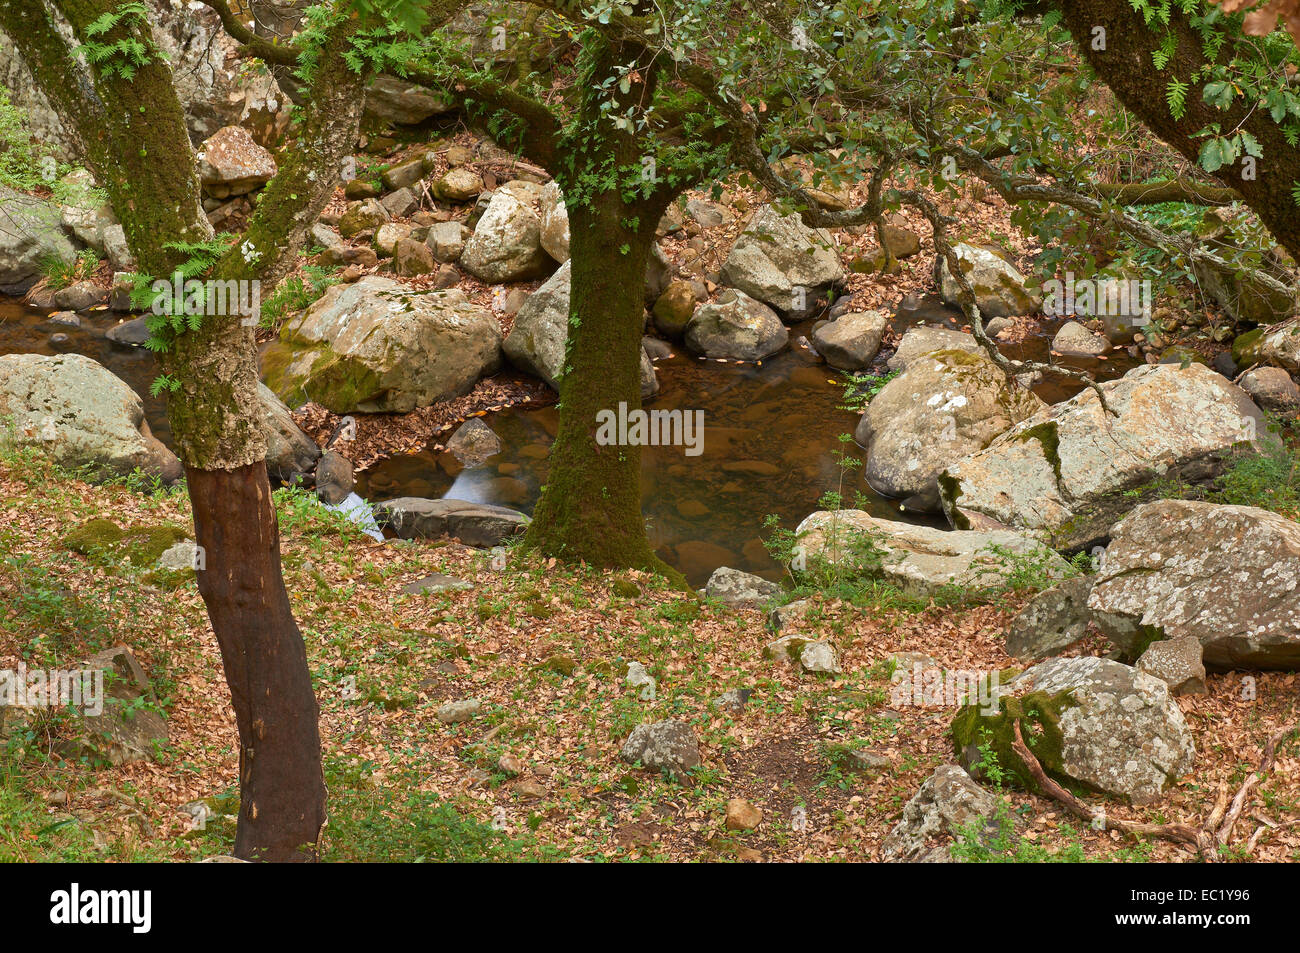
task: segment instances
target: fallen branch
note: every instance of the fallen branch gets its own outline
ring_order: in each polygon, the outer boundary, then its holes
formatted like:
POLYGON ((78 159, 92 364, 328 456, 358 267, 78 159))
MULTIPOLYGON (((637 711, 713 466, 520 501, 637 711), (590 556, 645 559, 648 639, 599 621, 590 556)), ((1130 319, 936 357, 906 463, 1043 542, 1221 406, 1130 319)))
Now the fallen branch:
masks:
MULTIPOLYGON (((1109 818, 1104 812, 1094 810, 1046 774, 1039 761, 1024 742, 1020 718, 1013 722, 1014 739, 1011 746, 1042 792, 1091 824, 1100 823, 1102 829, 1109 828, 1131 836, 1151 836, 1194 847, 1201 858, 1208 862, 1216 862, 1219 849, 1226 847, 1234 826, 1250 793, 1273 766, 1277 746, 1287 735, 1296 731, 1295 726, 1281 729, 1268 738, 1260 764, 1241 785, 1225 815, 1227 800, 1227 785, 1220 785, 1214 806, 1200 829, 1187 824, 1168 824, 1160 825, 1109 818)), ((1262 826, 1251 835, 1246 847, 1248 853, 1253 850, 1266 826, 1262 826)))

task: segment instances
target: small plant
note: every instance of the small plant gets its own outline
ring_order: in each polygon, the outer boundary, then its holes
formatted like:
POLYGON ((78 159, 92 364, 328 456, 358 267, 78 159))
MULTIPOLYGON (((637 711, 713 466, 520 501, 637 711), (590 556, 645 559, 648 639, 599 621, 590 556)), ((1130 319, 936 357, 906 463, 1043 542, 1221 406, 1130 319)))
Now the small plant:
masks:
POLYGON ((48 255, 42 261, 41 266, 49 287, 53 290, 62 290, 77 282, 91 278, 99 267, 100 259, 94 250, 88 248, 80 251, 70 263, 55 255, 48 255))

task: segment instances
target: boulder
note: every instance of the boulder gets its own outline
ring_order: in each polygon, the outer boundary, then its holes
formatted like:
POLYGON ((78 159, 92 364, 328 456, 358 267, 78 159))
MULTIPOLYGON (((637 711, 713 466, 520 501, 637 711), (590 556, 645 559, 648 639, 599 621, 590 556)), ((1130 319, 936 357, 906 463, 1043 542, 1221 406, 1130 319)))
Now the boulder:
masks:
POLYGON ((1283 414, 1294 414, 1300 407, 1300 389, 1288 373, 1280 367, 1265 366, 1255 368, 1243 374, 1238 384, 1258 405, 1265 410, 1283 414))
POLYGON ((199 175, 204 191, 216 198, 225 198, 250 192, 262 186, 276 174, 277 166, 271 153, 255 141, 249 131, 241 126, 232 126, 221 128, 204 142, 198 151, 199 175))
POLYGON ((1078 322, 1068 321, 1057 331, 1050 345, 1052 351, 1067 357, 1094 358, 1106 353, 1110 348, 1110 343, 1106 338, 1091 331, 1078 322))
POLYGON ((1203 648, 1198 639, 1190 634, 1176 638, 1152 642, 1137 661, 1136 668, 1164 681, 1174 695, 1204 694, 1208 691, 1205 682, 1206 670, 1203 663, 1203 648))
POLYGON ((375 229, 389 220, 390 216, 384 206, 376 200, 372 198, 353 202, 348 205, 338 223, 339 234, 344 238, 351 238, 364 231, 375 229))
POLYGON ((987 353, 972 335, 947 329, 922 325, 911 328, 905 332, 896 351, 887 362, 888 370, 904 370, 916 358, 937 351, 961 351, 974 355, 987 357, 987 353))
POLYGON ((928 863, 953 861, 947 843, 934 844, 936 840, 949 841, 966 830, 982 832, 999 810, 999 797, 981 787, 958 765, 940 765, 903 808, 902 817, 884 840, 881 850, 882 859, 888 862, 913 862, 928 863))
POLYGON ((320 300, 282 326, 280 337, 262 356, 267 384, 281 397, 295 404, 311 399, 335 413, 368 412, 405 412, 468 392, 479 378, 499 368, 501 336, 498 322, 488 310, 470 302, 459 289, 412 294, 392 279, 369 275, 352 284, 331 286, 320 300))
POLYGON ((812 341, 817 351, 831 367, 843 370, 861 370, 869 366, 879 350, 881 340, 888 327, 889 319, 885 313, 878 311, 849 312, 817 328, 812 335, 812 341))
POLYGON ((454 108, 454 103, 432 93, 426 88, 389 74, 381 74, 372 81, 366 91, 365 102, 365 114, 372 121, 405 125, 417 125, 432 117, 445 113, 454 108))
POLYGON ((0 207, 4 209, 5 224, 0 229, 0 293, 23 293, 43 275, 42 266, 46 259, 55 258, 68 265, 76 259, 76 249, 63 230, 61 209, 51 201, 23 194, 0 184, 0 207))
POLYGON ((1234 451, 1250 452, 1269 439, 1261 413, 1244 392, 1204 365, 1168 365, 1145 365, 1101 386, 1118 418, 1107 415, 1091 388, 1016 425, 985 448, 949 466, 939 477, 942 502, 951 524, 959 528, 1015 527, 1033 533, 1059 549, 1082 548, 1106 539, 1112 525, 1140 499, 1140 490, 1158 479, 1202 483, 1221 475, 1234 451))
MULTIPOLYGON (((538 377, 557 390, 565 365, 570 306, 571 263, 566 261, 545 283, 529 296, 516 315, 512 328, 503 343, 504 355, 514 366, 538 377)), ((641 394, 644 399, 658 392, 658 382, 653 363, 642 347, 640 359, 641 394)))
POLYGON ((104 200, 97 200, 94 195, 95 182, 92 175, 84 169, 77 169, 62 177, 61 182, 70 187, 67 199, 60 207, 62 225, 84 244, 102 254, 105 250, 105 229, 118 224, 110 203, 104 200))
POLYGON ((697 301, 694 290, 690 283, 679 279, 671 282, 662 294, 656 299, 652 312, 655 327, 662 334, 671 339, 681 339, 695 312, 697 301))
POLYGON ((542 188, 533 183, 515 181, 497 189, 466 244, 460 259, 461 266, 476 278, 489 283, 497 283, 529 280, 544 276, 554 264, 541 245, 541 219, 534 207, 542 188))
POLYGON ((1115 527, 1087 604, 1102 632, 1131 656, 1138 655, 1150 640, 1193 636, 1203 645, 1205 665, 1216 668, 1297 668, 1300 657, 1300 524, 1264 509, 1181 500, 1160 500, 1137 507, 1115 527))
POLYGON ((525 530, 529 518, 517 511, 505 507, 450 499, 432 499, 403 497, 374 505, 374 513, 378 524, 392 529, 397 536, 404 539, 453 537, 470 546, 488 548, 502 544, 525 530))
POLYGON ((799 320, 811 314, 828 291, 846 280, 834 237, 828 230, 808 228, 797 213, 783 214, 769 204, 758 211, 738 238, 721 270, 722 282, 768 305, 789 320, 799 320))
POLYGON ((1009 385, 1005 374, 989 359, 963 351, 936 351, 910 363, 904 372, 886 384, 867 406, 854 436, 869 451, 864 474, 872 488, 885 496, 904 499, 908 509, 930 512, 940 512, 937 477, 947 466, 985 447, 1012 426, 1039 413, 1047 406, 1028 390, 1009 385))
POLYGON ((142 667, 125 645, 118 645, 92 656, 78 666, 82 671, 103 673, 92 678, 102 678, 102 713, 81 713, 79 720, 82 729, 77 738, 61 744, 61 753, 68 758, 88 757, 93 760, 103 760, 114 766, 153 759, 158 744, 168 741, 167 723, 157 711, 139 705, 143 701, 154 701, 151 685, 142 667))
POLYGON ((1091 616, 1087 604, 1094 578, 1080 575, 1064 581, 1035 595, 1011 621, 1006 638, 1006 650, 1008 655, 1019 660, 1038 661, 1052 656, 1085 637, 1091 616))
POLYGON ((638 725, 631 733, 621 748, 620 756, 625 762, 636 763, 649 770, 670 772, 680 775, 701 764, 696 735, 689 724, 673 719, 656 722, 638 725))
POLYGON ((459 204, 474 201, 483 190, 483 180, 478 174, 467 168, 458 167, 450 169, 432 182, 431 190, 435 198, 448 203, 459 204))
POLYGON ((706 584, 705 593, 708 598, 715 599, 735 607, 759 607, 766 603, 781 592, 782 588, 779 584, 755 575, 723 566, 715 570, 706 584))
POLYGON ((1034 567, 1048 578, 1063 579, 1072 573, 1069 566, 1060 556, 1029 536, 1011 531, 949 531, 877 518, 861 510, 815 511, 798 525, 795 533, 807 564, 821 558, 839 566, 858 564, 867 575, 877 575, 920 598, 927 598, 953 586, 966 590, 1000 589, 1007 585, 1017 568, 1034 567))
MULTIPOLYGON (((413 231, 412 226, 404 223, 390 222, 384 222, 376 228, 373 236, 372 243, 375 250, 380 257, 392 257, 396 254, 398 243, 404 240, 410 240, 413 231)), ((433 257, 430 251, 429 260, 433 257)))
POLYGON ((392 193, 407 188, 420 181, 424 174, 425 168, 425 163, 423 155, 417 155, 413 157, 394 164, 385 169, 381 175, 381 182, 385 189, 392 193))
POLYGON ((1260 361, 1279 366, 1292 373, 1300 373, 1300 317, 1268 327, 1258 329, 1239 336, 1233 343, 1233 356, 1241 367, 1260 361))
POLYGON ((685 331, 685 344, 691 351, 708 357, 753 361, 762 360, 783 349, 788 344, 788 332, 775 311, 743 291, 730 289, 723 292, 715 302, 701 305, 696 310, 685 331))
POLYGON ((313 472, 322 453, 314 440, 299 429, 289 408, 263 383, 259 383, 258 388, 263 426, 267 442, 267 456, 266 460, 268 475, 273 482, 290 483, 313 472))
POLYGON ((466 242, 472 233, 459 222, 445 222, 435 224, 429 227, 426 240, 435 261, 446 264, 458 261, 463 253, 466 242))
POLYGON ((953 722, 953 741, 967 765, 980 763, 979 740, 988 737, 1001 766, 1011 769, 1025 787, 1034 786, 1011 747, 1011 718, 1021 718, 1024 738, 1047 774, 1057 780, 1128 799, 1136 805, 1156 802, 1169 782, 1192 770, 1195 754, 1192 735, 1166 684, 1156 677, 1115 661, 1088 656, 1076 658, 1054 658, 1039 664, 999 687, 999 712, 991 715, 979 706, 966 706, 953 722))
MULTIPOLYGON (((984 318, 1021 316, 1037 312, 1042 304, 1042 298, 1028 289, 1024 276, 1005 260, 990 250, 965 243, 960 243, 953 247, 958 263, 975 293, 975 302, 984 318)), ((949 270, 945 259, 940 264, 940 292, 946 304, 959 305, 959 286, 949 270)))
POLYGON ((418 276, 433 273, 436 269, 436 264, 432 251, 426 244, 407 238, 401 238, 396 243, 394 250, 394 273, 400 276, 418 276))
POLYGON ((543 188, 541 195, 541 243, 546 252, 558 262, 563 263, 570 258, 570 233, 567 209, 560 189, 557 183, 552 181, 543 188))
POLYGON ((93 359, 75 353, 49 357, 35 354, 0 355, 0 419, 10 417, 19 439, 41 446, 57 463, 70 469, 85 468, 89 479, 100 480, 129 475, 137 468, 172 483, 183 474, 178 458, 153 436, 145 419, 142 400, 130 387, 93 359))

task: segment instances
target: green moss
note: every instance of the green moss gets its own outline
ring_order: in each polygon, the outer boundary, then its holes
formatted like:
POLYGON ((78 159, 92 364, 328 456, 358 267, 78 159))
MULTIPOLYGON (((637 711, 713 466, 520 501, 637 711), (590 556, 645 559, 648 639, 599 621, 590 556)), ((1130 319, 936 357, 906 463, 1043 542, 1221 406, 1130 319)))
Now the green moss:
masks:
POLYGON ((968 530, 970 526, 969 521, 957 508, 957 502, 962 494, 960 481, 942 471, 937 478, 939 484, 941 497, 944 502, 947 515, 955 528, 961 530, 968 530))
POLYGON ((177 543, 190 538, 190 533, 180 527, 170 524, 161 524, 156 526, 136 527, 126 531, 124 542, 127 543, 126 554, 132 564, 137 567, 150 566, 157 562, 163 553, 177 543))
POLYGON ((124 532, 115 522, 106 518, 95 518, 82 524, 68 533, 63 540, 64 547, 81 555, 92 556, 108 551, 121 541, 124 532))
POLYGON ((1231 350, 1233 361, 1243 368, 1259 361, 1258 349, 1266 328, 1257 328, 1237 336, 1232 343, 1231 350))
POLYGON ((629 579, 622 577, 614 578, 611 588, 612 592, 618 597, 630 599, 639 597, 641 594, 641 589, 636 583, 629 579))
MULTIPOLYGON (((984 714, 982 705, 977 704, 965 706, 954 718, 951 729, 954 748, 958 756, 974 767, 979 760, 979 749, 987 746, 993 754, 996 768, 1013 779, 1024 789, 1037 793, 1037 786, 1029 772, 1013 749, 1014 723, 1019 719, 1025 743, 1049 775, 1065 783, 1073 783, 1064 773, 1061 750, 1063 737, 1059 724, 1061 714, 1078 703, 1069 692, 1052 695, 1044 692, 1032 692, 1019 697, 1004 695, 1000 697, 999 711, 992 715, 984 714)), ((985 765, 983 773, 991 773, 992 765, 985 765)))
POLYGON ((568 677, 572 676, 577 667, 577 661, 569 656, 555 655, 534 666, 534 670, 543 671, 550 671, 568 677))
POLYGON ((959 349, 949 349, 932 352, 928 355, 949 366, 960 367, 970 367, 981 366, 990 360, 986 356, 959 349))
POLYGON ((1037 440, 1042 446, 1044 457, 1051 465, 1058 484, 1061 479, 1061 464, 1059 454, 1059 431, 1057 422, 1049 420, 1026 429, 1017 435, 1016 439, 1021 442, 1026 442, 1030 440, 1037 440))
MULTIPOLYGON (((69 550, 98 560, 118 561, 125 557, 135 567, 152 566, 167 549, 192 535, 186 530, 173 524, 132 527, 124 530, 108 518, 97 518, 88 521, 71 531, 63 538, 63 545, 69 550)), ((166 582, 160 577, 159 582, 166 582)))

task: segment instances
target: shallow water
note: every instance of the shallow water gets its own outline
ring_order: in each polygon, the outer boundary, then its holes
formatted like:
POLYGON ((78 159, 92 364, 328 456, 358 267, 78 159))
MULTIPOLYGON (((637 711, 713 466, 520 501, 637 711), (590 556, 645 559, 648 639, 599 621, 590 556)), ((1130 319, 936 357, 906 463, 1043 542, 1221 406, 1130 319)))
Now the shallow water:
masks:
MULTIPOLYGON (((698 586, 721 564, 777 578, 781 571, 763 546, 765 518, 772 513, 789 529, 815 509, 824 493, 840 490, 848 501, 861 492, 866 510, 883 517, 945 525, 941 519, 900 512, 897 502, 880 497, 865 484, 859 468, 844 472, 836 461, 836 450, 860 462, 865 454, 853 441, 840 441, 856 427, 857 415, 843 409, 844 380, 796 342, 811 332, 811 322, 791 328, 791 347, 758 366, 701 360, 680 349, 656 365, 662 390, 646 407, 658 410, 704 411, 702 454, 688 457, 681 446, 643 447, 642 488, 647 531, 659 554, 698 586)), ((498 434, 505 449, 477 469, 463 470, 451 454, 425 452, 384 460, 358 476, 357 492, 371 502, 402 496, 442 497, 501 504, 531 513, 547 473, 549 448, 557 429, 558 411, 550 407, 536 410, 512 408, 482 419, 498 434)), ((146 396, 157 371, 153 357, 143 349, 119 347, 103 337, 118 319, 109 312, 83 313, 80 329, 55 325, 41 312, 0 300, 0 352, 84 353, 105 365, 142 395, 151 429, 165 442, 170 441, 164 402, 146 396), (51 333, 67 333, 66 344, 50 344, 51 333)), ((904 300, 897 311, 898 328, 924 323, 959 328, 961 315, 932 298, 904 300)), ((1046 360, 1050 337, 1060 322, 1052 322, 1022 344, 1003 348, 1010 357, 1046 360)), ((1071 397, 1082 385, 1051 375, 1033 388, 1049 404, 1071 397)), ((1136 362, 1113 359, 1073 364, 1104 379, 1119 376, 1136 362)))

